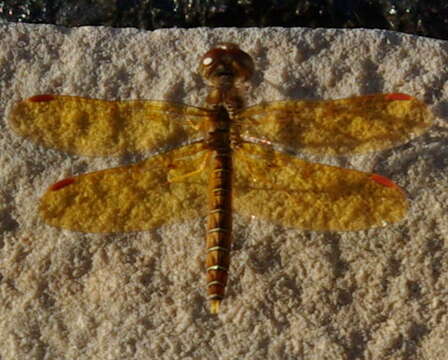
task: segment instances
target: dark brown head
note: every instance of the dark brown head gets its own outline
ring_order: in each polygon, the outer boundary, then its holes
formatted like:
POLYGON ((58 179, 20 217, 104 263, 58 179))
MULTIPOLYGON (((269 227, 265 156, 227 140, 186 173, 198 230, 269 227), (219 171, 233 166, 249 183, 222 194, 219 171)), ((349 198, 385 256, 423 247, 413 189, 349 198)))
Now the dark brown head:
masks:
POLYGON ((247 81, 252 75, 254 71, 254 64, 252 58, 245 52, 240 49, 238 45, 225 42, 227 43, 220 43, 214 48, 205 53, 202 58, 199 67, 199 73, 207 82, 210 86, 219 88, 236 86, 235 84, 247 81))

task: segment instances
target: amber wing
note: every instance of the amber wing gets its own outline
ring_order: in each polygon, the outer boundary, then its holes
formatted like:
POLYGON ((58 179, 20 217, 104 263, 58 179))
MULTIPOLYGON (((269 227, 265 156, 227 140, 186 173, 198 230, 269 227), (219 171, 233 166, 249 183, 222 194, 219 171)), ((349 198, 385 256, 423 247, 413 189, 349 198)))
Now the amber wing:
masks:
POLYGON ((154 156, 137 164, 104 170, 64 179, 50 187, 41 199, 40 213, 45 222, 53 226, 83 232, 110 232, 147 230, 175 221, 181 221, 206 215, 207 176, 203 171, 198 171, 205 160, 206 154, 202 149, 202 144, 198 143, 182 147, 164 154, 154 156))
POLYGON ((401 220, 407 211, 407 202, 405 194, 396 184, 383 176, 305 161, 295 157, 280 153, 256 144, 244 143, 235 151, 235 183, 234 206, 237 212, 244 215, 257 217, 295 228, 313 230, 353 231, 386 225, 401 220))
MULTIPOLYGON (((243 143, 235 149, 235 209, 243 215, 255 215, 287 226, 317 230, 358 230, 399 221, 406 214, 407 202, 403 191, 391 181, 378 175, 307 162, 255 144, 243 143)), ((87 232, 128 231, 150 229, 168 222, 185 220, 206 214, 207 178, 202 170, 207 155, 202 143, 196 143, 153 157, 134 165, 100 171, 63 180, 52 186, 42 199, 40 211, 47 223, 63 228, 87 232)), ((196 134, 197 124, 211 116, 210 110, 156 101, 134 101, 116 102, 64 96, 45 95, 32 98, 17 104, 12 113, 11 121, 16 131, 47 146, 58 148, 68 152, 89 155, 110 155, 133 151, 141 151, 170 143, 170 139, 180 142, 196 134)), ((291 148, 330 154, 351 153, 383 148, 402 142, 422 132, 430 123, 429 111, 421 102, 403 94, 389 94, 319 102, 297 101, 279 102, 255 106, 242 111, 238 116, 246 136, 268 139, 291 148)))
POLYGON ((247 138, 256 138, 279 144, 284 147, 294 150, 320 154, 337 155, 352 154, 384 149, 395 146, 423 133, 431 124, 432 116, 426 105, 415 98, 405 94, 391 93, 370 95, 334 100, 312 101, 301 100, 295 101, 284 101, 259 104, 244 110, 236 117, 241 124, 243 136, 247 138))
POLYGON ((47 147, 58 149, 68 153, 84 155, 114 155, 152 150, 179 144, 198 136, 198 125, 211 116, 209 110, 185 105, 162 101, 131 100, 127 101, 111 101, 72 96, 56 95, 38 95, 15 104, 10 113, 10 124, 17 133, 47 147))

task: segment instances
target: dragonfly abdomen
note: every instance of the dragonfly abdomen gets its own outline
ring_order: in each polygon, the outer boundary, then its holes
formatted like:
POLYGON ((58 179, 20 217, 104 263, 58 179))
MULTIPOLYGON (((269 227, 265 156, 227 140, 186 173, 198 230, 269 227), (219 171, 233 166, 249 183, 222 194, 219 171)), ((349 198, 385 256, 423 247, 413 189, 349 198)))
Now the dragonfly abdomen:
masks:
POLYGON ((211 312, 218 313, 220 303, 224 297, 227 280, 230 261, 230 255, 232 224, 232 215, 231 211, 232 201, 232 160, 230 148, 214 149, 209 165, 210 172, 209 177, 209 183, 208 206, 209 210, 208 217, 207 235, 206 239, 207 243, 207 254, 206 261, 208 290, 211 312))

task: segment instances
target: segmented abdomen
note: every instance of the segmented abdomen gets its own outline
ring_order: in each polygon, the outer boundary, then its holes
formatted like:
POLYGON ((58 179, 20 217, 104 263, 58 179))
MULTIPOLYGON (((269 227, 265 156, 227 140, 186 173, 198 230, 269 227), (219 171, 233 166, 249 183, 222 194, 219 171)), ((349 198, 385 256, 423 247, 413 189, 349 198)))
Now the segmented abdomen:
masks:
POLYGON ((214 150, 209 165, 209 186, 208 205, 209 209, 207 233, 207 256, 206 260, 208 289, 208 293, 210 304, 210 309, 212 313, 218 313, 220 302, 224 297, 228 274, 228 270, 230 262, 230 256, 232 221, 232 215, 231 211, 232 201, 232 160, 230 148, 214 150))

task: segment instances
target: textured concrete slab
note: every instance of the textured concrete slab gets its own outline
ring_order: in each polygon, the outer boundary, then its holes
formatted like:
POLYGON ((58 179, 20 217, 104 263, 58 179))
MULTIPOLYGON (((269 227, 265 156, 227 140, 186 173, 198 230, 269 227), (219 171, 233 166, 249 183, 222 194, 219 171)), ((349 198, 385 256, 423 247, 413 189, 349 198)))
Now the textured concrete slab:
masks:
POLYGON ((245 29, 214 29, 146 31, 88 27, 73 29, 39 25, 10 24, 0 26, 0 240, 1 246, 0 355, 2 359, 282 359, 448 359, 447 289, 448 285, 448 198, 447 66, 448 44, 442 41, 377 30, 245 29), (40 93, 67 94, 109 99, 151 99, 177 101, 201 107, 206 91, 196 71, 199 56, 219 41, 234 41, 253 56, 258 70, 246 97, 249 105, 268 100, 301 98, 324 99, 383 92, 405 92, 427 102, 436 117, 435 125, 425 134, 395 149, 359 156, 323 160, 331 163, 379 173, 391 178, 408 191, 411 207, 407 217, 399 224, 357 232, 314 232, 286 228, 260 219, 235 216, 234 243, 228 293, 219 316, 210 316, 205 296, 204 239, 204 219, 161 227, 151 231, 121 234, 86 234, 51 228, 38 219, 37 202, 48 186, 64 177, 128 163, 134 159, 73 156, 37 145, 15 135, 7 124, 7 114, 13 102, 40 93))

